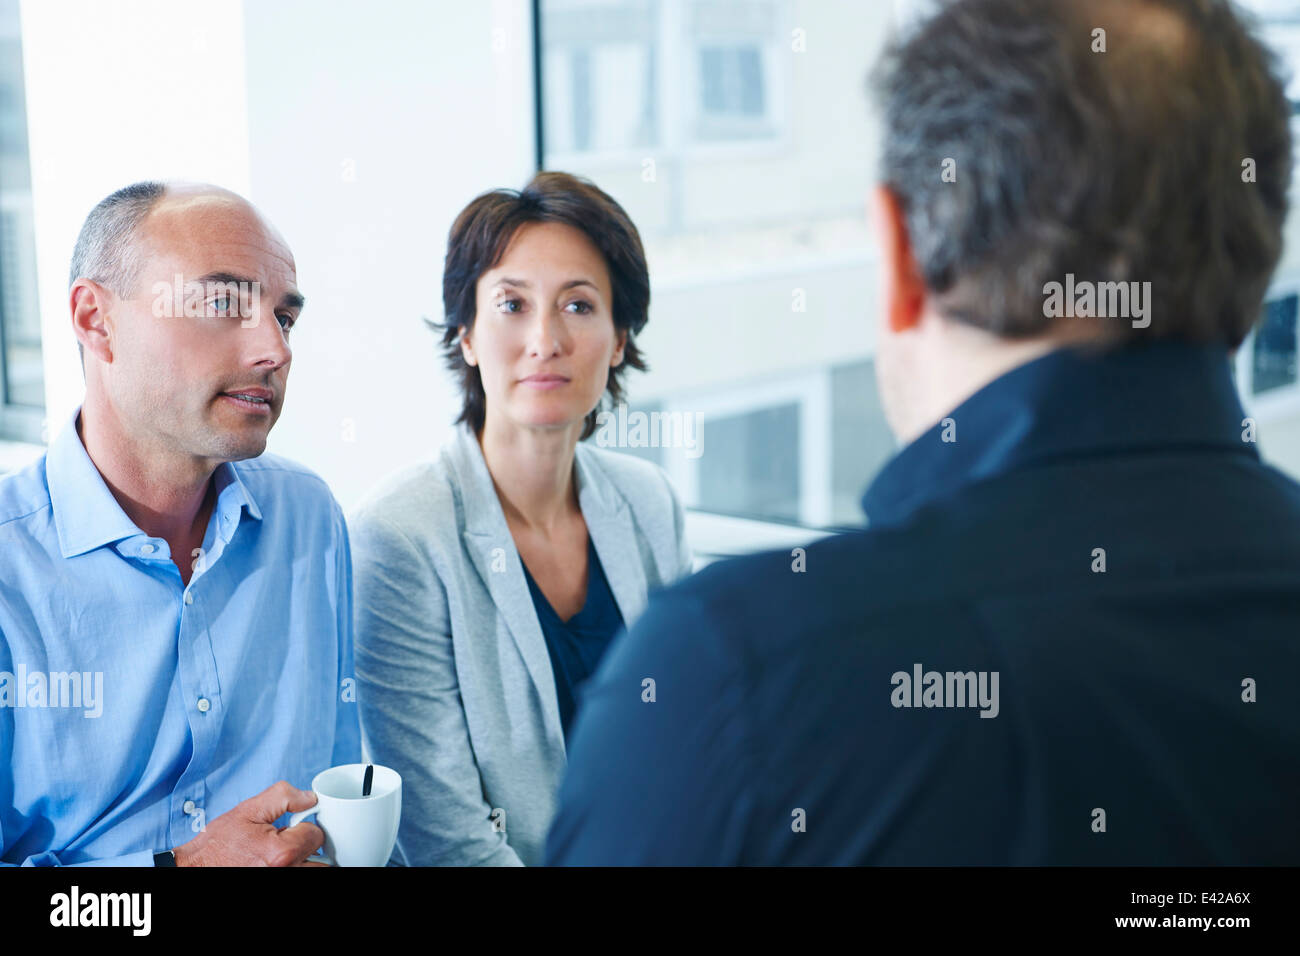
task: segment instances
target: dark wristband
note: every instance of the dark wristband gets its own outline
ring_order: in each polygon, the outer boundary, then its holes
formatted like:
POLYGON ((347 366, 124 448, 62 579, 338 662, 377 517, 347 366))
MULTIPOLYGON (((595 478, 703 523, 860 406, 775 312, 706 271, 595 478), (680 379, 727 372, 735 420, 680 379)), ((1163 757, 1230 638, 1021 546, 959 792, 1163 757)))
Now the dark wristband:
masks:
POLYGON ((173 850, 164 850, 166 851, 155 852, 153 858, 155 867, 177 867, 173 850))

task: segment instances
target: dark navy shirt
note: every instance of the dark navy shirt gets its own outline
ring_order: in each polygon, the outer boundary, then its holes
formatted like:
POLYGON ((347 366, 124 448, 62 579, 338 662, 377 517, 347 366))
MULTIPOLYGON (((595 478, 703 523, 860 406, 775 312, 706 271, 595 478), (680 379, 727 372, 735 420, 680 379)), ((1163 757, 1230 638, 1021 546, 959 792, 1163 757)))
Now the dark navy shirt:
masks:
POLYGON ((1097 356, 1061 350, 1013 370, 976 393, 888 463, 864 496, 869 528, 811 544, 804 553, 772 552, 715 564, 656 596, 628 635, 616 642, 586 691, 546 852, 551 864, 1300 864, 1300 652, 1300 486, 1260 460, 1221 349, 1167 343, 1132 347, 1097 356))
POLYGON ((583 608, 567 621, 562 621, 525 567, 525 574, 545 640, 553 671, 562 726, 567 741, 576 706, 579 687, 595 670, 612 638, 624 626, 623 618, 610 588, 590 535, 588 539, 588 586, 583 608))

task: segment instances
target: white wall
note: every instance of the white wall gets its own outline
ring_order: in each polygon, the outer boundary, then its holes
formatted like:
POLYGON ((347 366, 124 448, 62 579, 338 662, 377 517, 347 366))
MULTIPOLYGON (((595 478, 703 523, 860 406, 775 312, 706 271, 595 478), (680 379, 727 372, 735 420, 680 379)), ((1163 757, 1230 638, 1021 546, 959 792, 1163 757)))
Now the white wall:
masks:
POLYGON ((437 339, 420 321, 421 315, 442 320, 441 280, 447 230, 458 211, 480 192, 497 187, 520 188, 532 173, 534 149, 530 12, 527 0, 345 3, 278 0, 245 5, 252 199, 282 230, 297 258, 299 285, 309 301, 294 333, 294 360, 285 410, 271 438, 270 450, 302 461, 325 476, 346 509, 385 474, 434 451, 459 411, 459 397, 435 350, 437 339))
POLYGON ((247 98, 244 86, 243 3, 235 0, 21 0, 21 16, 47 413, 51 438, 61 428, 84 395, 84 383, 68 306, 68 268, 80 225, 94 204, 117 188, 142 179, 189 179, 215 182, 246 195, 249 185, 247 98))

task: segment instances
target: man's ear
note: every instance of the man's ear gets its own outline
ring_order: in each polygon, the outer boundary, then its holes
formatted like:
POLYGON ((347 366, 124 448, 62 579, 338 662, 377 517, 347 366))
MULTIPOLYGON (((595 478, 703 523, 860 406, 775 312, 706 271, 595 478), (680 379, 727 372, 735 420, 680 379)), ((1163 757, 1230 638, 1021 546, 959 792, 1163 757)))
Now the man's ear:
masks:
POLYGON ((86 353, 90 353, 104 363, 111 363, 113 359, 113 322, 111 311, 118 299, 109 289, 89 279, 78 278, 70 290, 70 308, 74 334, 86 353))
POLYGON ((886 329, 896 333, 913 329, 918 325, 925 306, 926 290, 914 258, 902 205, 897 196, 886 185, 878 185, 870 192, 868 214, 881 250, 881 265, 879 276, 886 329))

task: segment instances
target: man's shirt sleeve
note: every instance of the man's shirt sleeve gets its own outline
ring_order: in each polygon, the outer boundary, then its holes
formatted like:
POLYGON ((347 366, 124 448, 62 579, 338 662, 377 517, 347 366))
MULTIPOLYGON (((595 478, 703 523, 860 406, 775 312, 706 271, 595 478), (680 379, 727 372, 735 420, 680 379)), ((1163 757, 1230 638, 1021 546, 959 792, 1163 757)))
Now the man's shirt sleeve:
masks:
POLYGON ((741 703, 745 699, 743 663, 709 608, 699 597, 673 589, 657 593, 633 629, 616 640, 585 690, 568 753, 568 765, 545 852, 548 865, 731 865, 741 862, 743 835, 752 811, 752 795, 746 782, 754 780, 741 703))
POLYGON ((63 866, 86 867, 150 867, 154 866, 154 850, 147 850, 106 858, 82 861, 74 864, 63 864, 54 852, 48 851, 27 857, 21 864, 7 864, 0 861, 0 866, 47 867, 63 866))

